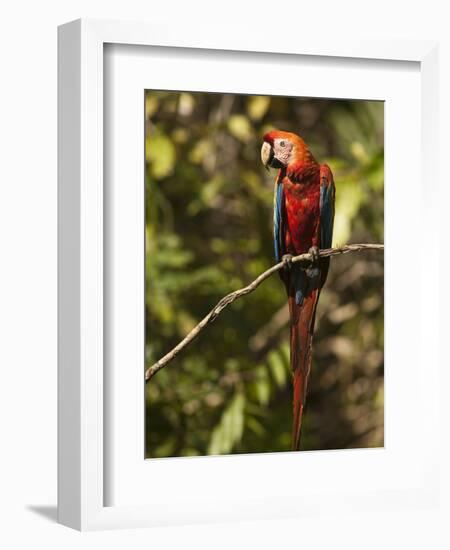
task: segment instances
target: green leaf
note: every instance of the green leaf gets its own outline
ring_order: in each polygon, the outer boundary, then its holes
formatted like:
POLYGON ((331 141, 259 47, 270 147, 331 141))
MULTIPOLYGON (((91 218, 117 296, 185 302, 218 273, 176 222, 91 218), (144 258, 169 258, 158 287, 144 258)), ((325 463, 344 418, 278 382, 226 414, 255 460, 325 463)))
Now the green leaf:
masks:
POLYGON ((256 395, 258 402, 262 405, 267 405, 270 399, 271 388, 270 379, 269 379, 266 366, 262 365, 257 368, 255 372, 256 376, 252 386, 256 395))
POLYGON ((238 139, 243 142, 248 142, 252 138, 253 134, 252 128, 248 119, 248 118, 243 115, 232 115, 228 120, 228 128, 231 134, 238 139))
POLYGON ((346 243, 349 239, 351 232, 353 219, 355 218, 364 199, 364 192, 360 183, 350 179, 339 179, 338 193, 336 191, 336 201, 335 216, 333 236, 333 246, 346 243))
POLYGON ((262 436, 264 435, 266 430, 265 429, 261 422, 258 421, 255 417, 251 416, 246 419, 246 425, 248 428, 250 430, 258 436, 262 436))
POLYGON ((231 452, 234 446, 241 440, 244 429, 244 418, 245 398, 244 394, 239 392, 234 396, 229 405, 225 410, 222 415, 218 425, 213 430, 208 448, 208 455, 224 454, 231 452))
POLYGON ((271 100, 270 96, 250 96, 248 99, 247 109, 249 114, 252 119, 257 120, 261 119, 267 111, 270 105, 270 100, 271 100))
POLYGON ((287 372, 285 364, 285 360, 278 350, 275 350, 269 353, 268 360, 268 365, 273 378, 275 382, 278 387, 282 387, 286 384, 287 372))
POLYGON ((151 173, 154 178, 159 179, 163 179, 172 173, 175 163, 176 155, 174 146, 169 138, 164 133, 156 133, 155 135, 146 137, 146 158, 149 163, 151 173))

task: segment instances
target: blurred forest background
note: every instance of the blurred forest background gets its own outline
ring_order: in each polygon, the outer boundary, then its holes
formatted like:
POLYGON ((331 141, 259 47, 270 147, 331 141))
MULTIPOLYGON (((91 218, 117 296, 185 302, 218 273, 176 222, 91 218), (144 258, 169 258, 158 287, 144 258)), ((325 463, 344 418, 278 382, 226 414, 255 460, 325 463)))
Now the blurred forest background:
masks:
MULTIPOLYGON (((327 162, 333 171, 337 190, 334 244, 383 242, 384 182, 384 107, 383 102, 147 91, 145 98, 146 116, 146 357, 147 367, 175 346, 224 295, 247 284, 274 263, 272 231, 273 186, 277 171, 266 172, 259 159, 263 133, 274 128, 301 134, 319 162, 327 162)), ((283 451, 290 450, 292 414, 288 316, 284 286, 274 275, 254 292, 234 303, 182 353, 146 385, 146 457, 155 457, 283 451)), ((309 392, 302 429, 302 450, 384 446, 384 367, 383 254, 376 250, 332 258, 329 276, 319 302, 309 392)))

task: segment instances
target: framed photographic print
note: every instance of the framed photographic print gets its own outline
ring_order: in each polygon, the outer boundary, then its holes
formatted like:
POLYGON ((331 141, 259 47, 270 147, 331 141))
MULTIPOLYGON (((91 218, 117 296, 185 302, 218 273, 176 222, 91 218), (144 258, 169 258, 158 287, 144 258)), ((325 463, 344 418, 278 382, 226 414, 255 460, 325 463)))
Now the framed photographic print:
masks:
POLYGON ((335 509, 396 510, 403 506, 428 506, 435 501, 438 479, 435 469, 436 408, 417 406, 437 393, 436 333, 423 320, 437 314, 437 294, 425 294, 425 265, 419 262, 405 280, 403 266, 418 247, 428 250, 430 263, 436 260, 432 222, 435 213, 434 158, 437 112, 434 83, 437 77, 436 44, 417 42, 295 40, 267 53, 262 37, 237 32, 233 39, 219 29, 193 41, 185 30, 169 35, 153 24, 82 20, 61 26, 59 36, 59 522, 81 530, 295 516, 335 509), (416 445, 417 429, 421 431, 421 446, 416 445))

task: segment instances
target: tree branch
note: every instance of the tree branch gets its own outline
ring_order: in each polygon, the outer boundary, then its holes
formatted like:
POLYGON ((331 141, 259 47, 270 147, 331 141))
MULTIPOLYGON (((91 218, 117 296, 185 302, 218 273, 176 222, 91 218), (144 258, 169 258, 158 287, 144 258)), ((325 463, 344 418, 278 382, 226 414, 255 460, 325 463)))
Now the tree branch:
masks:
MULTIPOLYGON (((175 347, 159 360, 148 368, 145 373, 145 381, 147 382, 160 370, 172 361, 178 354, 181 351, 194 340, 203 329, 214 321, 223 310, 237 299, 252 292, 265 280, 273 274, 283 268, 284 262, 279 262, 261 274, 252 282, 248 285, 229 294, 222 298, 216 305, 187 335, 182 341, 178 343, 175 347)), ((384 250, 384 244, 353 244, 329 249, 322 249, 319 253, 320 257, 327 257, 366 250, 384 250)), ((305 263, 311 262, 312 258, 311 254, 306 253, 292 257, 292 263, 302 262, 305 263)))

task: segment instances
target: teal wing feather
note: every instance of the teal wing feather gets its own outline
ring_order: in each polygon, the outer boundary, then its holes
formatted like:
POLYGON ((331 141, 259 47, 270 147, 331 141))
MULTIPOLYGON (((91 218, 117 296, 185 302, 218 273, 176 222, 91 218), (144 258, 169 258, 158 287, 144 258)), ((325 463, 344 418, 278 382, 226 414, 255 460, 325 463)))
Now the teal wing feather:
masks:
POLYGON ((284 238, 285 216, 284 198, 283 185, 279 182, 275 183, 274 200, 274 221, 273 225, 274 233, 274 245, 275 259, 277 263, 281 261, 282 257, 286 252, 285 249, 284 238))
POLYGON ((335 204, 335 188, 331 172, 328 168, 329 175, 321 175, 320 200, 320 238, 321 244, 320 248, 331 248, 332 244, 335 204))
MULTIPOLYGON (((320 197, 320 249, 332 248, 333 231, 335 208, 335 187, 331 171, 327 165, 322 165, 321 170, 320 197)), ((321 275, 320 286, 322 287, 326 280, 329 268, 330 258, 321 258, 321 275)))

